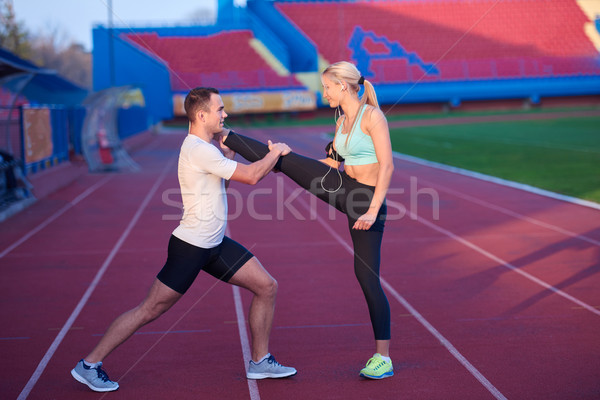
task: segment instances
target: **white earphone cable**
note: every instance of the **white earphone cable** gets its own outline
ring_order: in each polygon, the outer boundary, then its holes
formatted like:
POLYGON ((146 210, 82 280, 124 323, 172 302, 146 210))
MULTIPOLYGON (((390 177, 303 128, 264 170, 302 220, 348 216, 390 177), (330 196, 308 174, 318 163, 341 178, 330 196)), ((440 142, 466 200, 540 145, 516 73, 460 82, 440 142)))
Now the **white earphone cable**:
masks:
MULTIPOLYGON (((339 168, 340 167, 336 168, 337 173, 339 177, 340 182, 338 187, 334 190, 330 190, 325 188, 323 183, 327 175, 331 172, 333 166, 329 166, 329 170, 327 172, 322 178, 320 182, 322 188, 325 192, 330 193, 335 193, 341 188, 343 181, 339 168)), ((339 109, 340 107, 338 106, 334 115, 334 119, 337 126, 337 122, 338 118, 337 116, 339 113, 339 118, 341 118, 341 112, 339 109)), ((338 155, 336 151, 335 153, 335 161, 339 163, 338 159, 338 155)), ((335 151, 335 149, 333 149, 333 142, 330 150, 335 151)), ((335 139, 335 134, 334 136, 334 141, 335 139)))

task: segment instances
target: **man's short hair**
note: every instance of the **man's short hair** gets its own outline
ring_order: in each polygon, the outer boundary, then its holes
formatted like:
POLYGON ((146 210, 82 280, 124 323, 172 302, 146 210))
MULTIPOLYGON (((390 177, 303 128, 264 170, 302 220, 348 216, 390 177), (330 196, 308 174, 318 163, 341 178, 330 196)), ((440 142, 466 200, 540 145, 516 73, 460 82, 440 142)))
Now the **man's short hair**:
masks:
POLYGON ((184 109, 189 120, 191 123, 195 120, 198 110, 209 112, 209 108, 210 98, 212 94, 219 94, 219 91, 217 89, 209 87, 198 87, 191 90, 187 95, 184 102, 184 109))

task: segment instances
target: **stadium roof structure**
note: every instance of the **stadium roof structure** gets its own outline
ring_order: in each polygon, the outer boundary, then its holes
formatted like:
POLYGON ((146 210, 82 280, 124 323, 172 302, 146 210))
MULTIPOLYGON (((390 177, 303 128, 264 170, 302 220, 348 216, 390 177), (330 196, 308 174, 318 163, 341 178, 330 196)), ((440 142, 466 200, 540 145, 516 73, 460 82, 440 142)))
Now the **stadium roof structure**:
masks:
POLYGON ((22 59, 5 49, 0 48, 0 86, 5 87, 13 92, 24 95, 29 101, 44 104, 52 104, 73 105, 80 104, 88 94, 87 90, 75 84, 60 76, 56 71, 47 69, 41 68, 26 60, 22 59))

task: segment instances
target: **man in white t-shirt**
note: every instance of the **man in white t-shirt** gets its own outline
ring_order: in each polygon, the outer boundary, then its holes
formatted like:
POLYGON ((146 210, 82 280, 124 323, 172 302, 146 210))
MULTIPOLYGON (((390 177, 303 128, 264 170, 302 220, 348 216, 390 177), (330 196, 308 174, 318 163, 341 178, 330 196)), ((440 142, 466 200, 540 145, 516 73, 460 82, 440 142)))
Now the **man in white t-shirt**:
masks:
POLYGON ((282 143, 269 143, 271 150, 263 159, 247 165, 233 161, 235 153, 224 145, 221 135, 224 120, 227 116, 219 92, 212 88, 197 88, 190 91, 186 97, 184 105, 189 121, 189 132, 182 145, 179 158, 178 174, 184 208, 184 214, 179 226, 174 230, 169 242, 167 261, 155 280, 145 300, 137 307, 121 315, 112 323, 103 337, 89 355, 79 361, 71 373, 76 380, 99 392, 118 390, 118 383, 110 380, 105 371, 101 368, 103 359, 144 325, 156 319, 176 303, 192 284, 199 272, 203 270, 223 281, 248 289, 254 294, 249 313, 249 323, 252 336, 252 359, 249 363, 247 374, 248 379, 279 378, 295 375, 296 369, 280 365, 268 351, 269 334, 271 329, 277 288, 277 283, 250 252, 240 244, 225 236, 227 205, 224 180, 233 180, 254 185, 271 171, 280 157, 290 152, 289 147, 282 143), (221 151, 210 142, 217 140, 221 151))

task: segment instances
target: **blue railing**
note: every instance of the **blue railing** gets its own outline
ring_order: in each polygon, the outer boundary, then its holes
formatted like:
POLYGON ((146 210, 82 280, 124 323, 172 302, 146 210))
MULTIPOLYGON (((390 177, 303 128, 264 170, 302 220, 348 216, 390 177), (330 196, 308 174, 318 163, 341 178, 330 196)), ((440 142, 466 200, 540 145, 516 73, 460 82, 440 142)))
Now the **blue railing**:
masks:
MULTIPOLYGON (((0 108, 1 131, 0 136, 0 148, 13 156, 23 168, 25 175, 33 174, 70 160, 71 154, 82 154, 81 134, 86 114, 86 108, 82 106, 73 107, 57 106, 20 106, 11 110, 7 108, 0 108)), ((146 107, 136 107, 118 109, 118 132, 120 140, 131 137, 148 129, 148 116, 146 107)))

